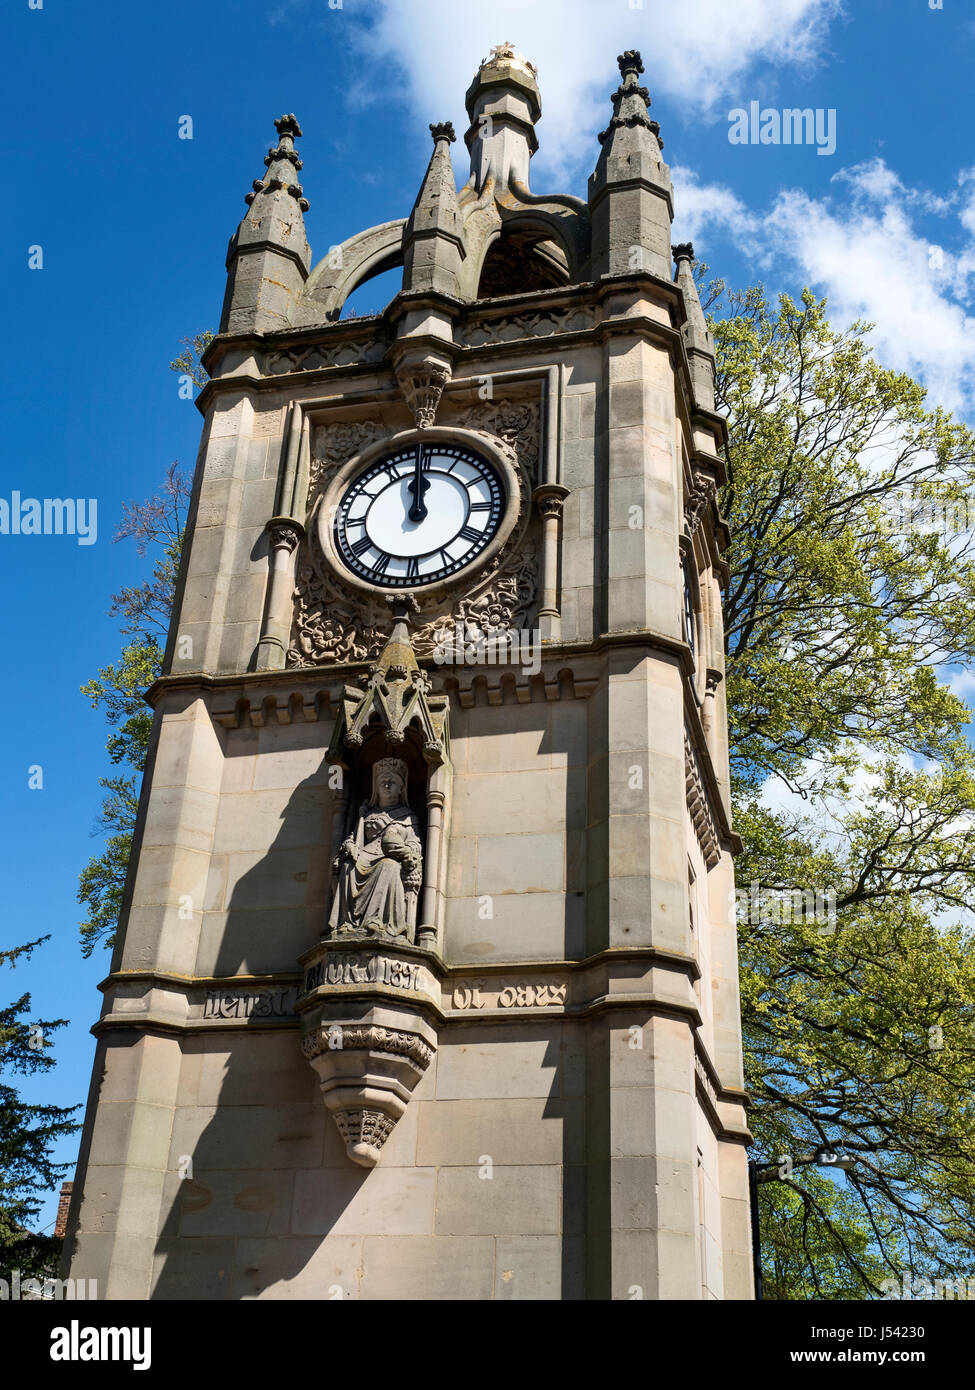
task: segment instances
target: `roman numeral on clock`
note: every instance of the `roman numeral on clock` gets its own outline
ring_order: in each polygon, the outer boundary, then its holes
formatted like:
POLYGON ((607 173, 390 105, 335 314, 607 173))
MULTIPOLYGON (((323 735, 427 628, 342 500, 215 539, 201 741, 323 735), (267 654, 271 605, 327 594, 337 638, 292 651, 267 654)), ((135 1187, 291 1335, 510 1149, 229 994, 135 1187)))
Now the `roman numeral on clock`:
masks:
POLYGON ((352 553, 358 557, 362 555, 365 551, 369 549, 372 543, 368 535, 365 535, 351 545, 352 553))
POLYGON ((469 541, 475 541, 481 539, 483 533, 475 529, 468 525, 464 525, 459 532, 459 536, 469 541))
POLYGON ((388 566, 390 559, 388 554, 382 553, 379 558, 372 566, 373 572, 379 575, 384 574, 388 566))
POLYGON ((407 572, 407 579, 413 579, 418 577, 419 571, 419 561, 417 557, 412 557, 408 559, 407 572))

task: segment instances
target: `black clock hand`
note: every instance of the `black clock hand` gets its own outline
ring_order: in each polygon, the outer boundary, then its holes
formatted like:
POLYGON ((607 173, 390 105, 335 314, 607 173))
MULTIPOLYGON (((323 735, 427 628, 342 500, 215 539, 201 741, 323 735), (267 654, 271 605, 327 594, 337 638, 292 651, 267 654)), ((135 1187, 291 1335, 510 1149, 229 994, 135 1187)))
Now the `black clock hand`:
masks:
POLYGON ((408 490, 412 495, 414 500, 409 509, 408 516, 410 520, 416 523, 425 519, 428 514, 423 498, 425 493, 429 488, 430 482, 422 476, 423 447, 421 443, 417 448, 415 473, 408 485, 408 490))

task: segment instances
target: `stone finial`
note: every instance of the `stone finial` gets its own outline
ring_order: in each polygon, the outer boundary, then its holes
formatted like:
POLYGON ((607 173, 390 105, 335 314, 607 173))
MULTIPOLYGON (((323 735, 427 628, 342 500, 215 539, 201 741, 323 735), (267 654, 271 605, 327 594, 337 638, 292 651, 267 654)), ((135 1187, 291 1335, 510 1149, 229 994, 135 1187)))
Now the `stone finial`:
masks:
POLYGON ((302 133, 293 112, 275 119, 279 143, 268 151, 264 161, 266 172, 263 178, 255 179, 245 198, 247 211, 232 239, 227 254, 228 283, 220 325, 220 332, 261 332, 290 326, 310 269, 311 257, 303 217, 310 206, 296 177, 303 164, 294 147, 294 138, 302 133))
POLYGON ((488 57, 482 60, 481 67, 494 63, 518 63, 522 65, 537 77, 537 67, 522 55, 518 53, 513 43, 506 41, 491 48, 488 57))
POLYGON ((672 246, 672 254, 675 262, 679 262, 682 259, 687 259, 693 261, 695 257, 693 242, 679 243, 672 246))
POLYGON ((429 127, 434 143, 444 139, 451 143, 455 142, 456 136, 452 122, 447 121, 435 124, 431 123, 429 127))
POLYGON ((476 194, 480 196, 489 180, 495 184, 495 197, 503 197, 508 189, 529 189, 529 161, 539 146, 534 126, 542 114, 536 66, 519 54, 510 42, 496 45, 481 63, 466 94, 465 101, 471 124, 465 134, 465 142, 471 155, 471 183, 476 194))
POLYGON ((599 142, 603 145, 613 132, 619 128, 640 126, 650 129, 662 149, 662 143, 659 139, 659 123, 650 120, 648 112, 651 102, 649 89, 638 84, 637 76, 644 71, 639 51, 629 50, 617 58, 623 80, 613 95, 614 113, 607 129, 598 135, 599 142))
POLYGON ((263 160, 268 172, 263 180, 253 180, 252 190, 245 195, 245 201, 250 207, 260 194, 284 190, 297 201, 302 212, 308 211, 310 205, 303 195, 303 189, 283 166, 290 165, 295 173, 303 167, 303 162, 294 148, 293 140, 303 134, 294 113, 290 113, 275 119, 274 124, 279 136, 278 146, 269 148, 263 160))
POLYGON ((279 136, 283 138, 285 137, 300 138, 303 133, 294 113, 288 113, 274 120, 274 124, 279 136))
POLYGON ((364 687, 345 686, 326 757, 330 765, 349 767, 349 750, 360 750, 367 730, 371 737, 380 731, 388 744, 402 744, 410 726, 420 738, 422 755, 431 767, 441 766, 447 756, 446 727, 448 697, 431 694, 431 681, 419 668, 409 634, 410 615, 417 611, 416 599, 408 590, 389 599, 393 619, 390 636, 378 658, 371 665, 364 687))

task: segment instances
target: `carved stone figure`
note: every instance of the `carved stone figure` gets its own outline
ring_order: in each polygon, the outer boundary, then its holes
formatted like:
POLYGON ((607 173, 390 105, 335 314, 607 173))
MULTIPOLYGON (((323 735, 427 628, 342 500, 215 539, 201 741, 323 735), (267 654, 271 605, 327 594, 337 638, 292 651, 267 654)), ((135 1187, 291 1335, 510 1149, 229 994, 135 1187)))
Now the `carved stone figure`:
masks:
POLYGON ((373 935, 402 938, 412 942, 415 934, 417 901, 422 883, 422 848, 418 821, 407 803, 407 764, 397 758, 381 758, 373 765, 372 798, 361 805, 354 835, 345 839, 333 866, 338 872, 329 921, 332 936, 373 935))

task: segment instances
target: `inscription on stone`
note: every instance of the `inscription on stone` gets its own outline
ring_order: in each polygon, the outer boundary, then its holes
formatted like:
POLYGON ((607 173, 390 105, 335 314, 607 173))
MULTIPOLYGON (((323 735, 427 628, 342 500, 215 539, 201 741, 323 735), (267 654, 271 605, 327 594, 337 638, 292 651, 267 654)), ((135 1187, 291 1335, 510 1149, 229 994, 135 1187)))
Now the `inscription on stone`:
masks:
POLYGON ((415 963, 377 955, 354 954, 338 959, 322 959, 306 971, 304 988, 306 993, 323 985, 379 983, 405 989, 418 990, 421 984, 419 966, 415 963))
POLYGON ((501 1008, 506 1009, 563 1005, 566 999, 567 987, 565 983, 543 982, 520 982, 503 986, 479 984, 472 985, 459 985, 454 988, 452 997, 453 1007, 461 1011, 484 1008, 501 1008))
POLYGON ((259 991, 213 991, 206 994, 203 1018, 235 1019, 281 1017, 291 1014, 298 992, 294 985, 285 988, 259 991))

